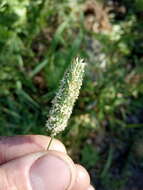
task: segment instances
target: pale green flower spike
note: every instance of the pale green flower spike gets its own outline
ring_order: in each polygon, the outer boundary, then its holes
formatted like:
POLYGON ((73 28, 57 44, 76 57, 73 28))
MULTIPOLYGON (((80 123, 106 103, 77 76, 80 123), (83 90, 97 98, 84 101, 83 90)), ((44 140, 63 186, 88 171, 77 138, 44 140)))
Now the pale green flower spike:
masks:
POLYGON ((75 102, 79 95, 79 91, 81 87, 83 78, 85 65, 86 65, 83 59, 77 58, 73 60, 71 64, 66 71, 62 80, 61 81, 59 89, 55 97, 52 102, 52 107, 49 113, 49 117, 47 122, 46 125, 48 131, 51 131, 51 136, 53 137, 65 129, 67 126, 68 119, 69 119, 72 112, 73 107, 75 102))

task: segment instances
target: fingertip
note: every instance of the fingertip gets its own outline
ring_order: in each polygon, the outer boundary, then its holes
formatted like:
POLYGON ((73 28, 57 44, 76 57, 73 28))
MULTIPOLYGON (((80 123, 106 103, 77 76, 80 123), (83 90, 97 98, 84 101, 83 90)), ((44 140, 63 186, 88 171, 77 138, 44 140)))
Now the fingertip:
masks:
POLYGON ((95 188, 94 187, 90 185, 87 190, 95 190, 95 188))
POLYGON ((63 143, 57 139, 54 139, 53 143, 51 145, 50 150, 54 150, 59 151, 65 153, 67 153, 66 149, 63 143))
MULTIPOLYGON (((46 151, 48 146, 48 145, 51 139, 51 137, 42 135, 29 135, 29 137, 31 137, 33 139, 36 144, 40 144, 46 151)), ((65 153, 67 153, 66 149, 63 143, 57 139, 53 139, 52 143, 51 143, 49 151, 50 150, 54 150, 59 151, 65 153)))
POLYGON ((78 190, 76 189, 81 190, 87 190, 87 189, 90 185, 90 177, 86 169, 80 165, 76 164, 75 166, 76 166, 77 175, 76 178, 75 183, 72 189, 73 190, 78 190))

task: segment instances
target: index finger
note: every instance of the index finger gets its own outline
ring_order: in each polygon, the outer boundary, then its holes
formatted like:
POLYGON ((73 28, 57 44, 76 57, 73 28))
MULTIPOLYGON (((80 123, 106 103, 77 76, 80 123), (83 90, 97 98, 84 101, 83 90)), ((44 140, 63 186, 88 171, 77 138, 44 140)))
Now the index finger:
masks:
MULTIPOLYGON (((42 151, 46 151, 47 148, 50 141, 50 137, 39 135, 24 135, 22 136, 18 135, 20 136, 5 137, 1 136, 0 139, 0 164, 2 164, 19 157, 24 156, 28 154, 37 152, 42 151)), ((54 150, 66 153, 66 149, 64 145, 58 140, 54 139, 50 147, 50 150, 54 150)))

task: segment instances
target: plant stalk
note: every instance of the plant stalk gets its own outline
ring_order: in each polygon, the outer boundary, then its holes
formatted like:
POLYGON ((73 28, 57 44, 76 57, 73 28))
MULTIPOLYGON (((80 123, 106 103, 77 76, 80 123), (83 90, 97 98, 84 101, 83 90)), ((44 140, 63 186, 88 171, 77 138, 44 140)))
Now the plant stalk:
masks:
POLYGON ((54 136, 51 136, 51 138, 47 148, 47 150, 49 150, 51 145, 54 138, 54 136))

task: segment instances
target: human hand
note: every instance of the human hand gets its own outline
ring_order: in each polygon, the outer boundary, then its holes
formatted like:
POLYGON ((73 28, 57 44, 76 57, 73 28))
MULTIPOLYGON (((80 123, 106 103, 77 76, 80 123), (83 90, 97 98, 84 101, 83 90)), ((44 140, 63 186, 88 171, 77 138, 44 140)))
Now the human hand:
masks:
POLYGON ((35 135, 30 135, 26 136, 2 137, 0 137, 0 190, 95 190, 90 184, 90 178, 86 170, 81 166, 73 163, 71 159, 67 154, 64 145, 59 141, 55 139, 51 145, 50 150, 46 150, 48 144, 51 138, 45 136, 35 135))

